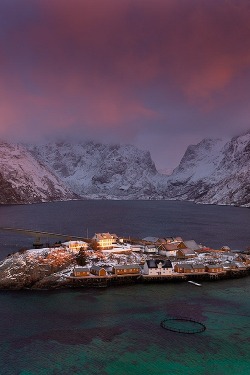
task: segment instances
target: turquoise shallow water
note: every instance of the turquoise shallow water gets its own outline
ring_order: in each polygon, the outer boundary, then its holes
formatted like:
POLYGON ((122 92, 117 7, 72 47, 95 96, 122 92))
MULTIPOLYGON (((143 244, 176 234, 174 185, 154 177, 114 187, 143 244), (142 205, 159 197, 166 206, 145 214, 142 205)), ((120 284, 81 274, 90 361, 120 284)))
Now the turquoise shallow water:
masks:
POLYGON ((204 283, 201 288, 186 283, 180 284, 161 284, 139 285, 104 289, 73 290, 50 292, 1 292, 0 297, 0 307, 1 315, 0 328, 1 334, 0 373, 6 375, 23 374, 36 375, 73 374, 134 375, 149 374, 246 374, 250 374, 250 309, 249 294, 250 278, 204 283), (159 322, 166 317, 175 315, 188 316, 204 323, 207 328, 205 332, 193 335, 179 334, 162 329, 159 322))

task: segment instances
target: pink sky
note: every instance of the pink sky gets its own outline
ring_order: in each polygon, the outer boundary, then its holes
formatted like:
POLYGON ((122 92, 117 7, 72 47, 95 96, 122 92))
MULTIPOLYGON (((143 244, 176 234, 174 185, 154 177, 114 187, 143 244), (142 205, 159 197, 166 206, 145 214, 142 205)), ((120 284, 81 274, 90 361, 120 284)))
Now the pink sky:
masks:
POLYGON ((249 130, 250 64, 250 4, 247 0, 62 0, 1 0, 0 5, 0 66, 1 72, 0 99, 0 138, 18 141, 40 141, 57 137, 78 140, 92 139, 107 142, 131 143, 150 152, 158 168, 171 169, 177 165, 187 146, 191 143, 196 143, 205 137, 229 137, 249 130))

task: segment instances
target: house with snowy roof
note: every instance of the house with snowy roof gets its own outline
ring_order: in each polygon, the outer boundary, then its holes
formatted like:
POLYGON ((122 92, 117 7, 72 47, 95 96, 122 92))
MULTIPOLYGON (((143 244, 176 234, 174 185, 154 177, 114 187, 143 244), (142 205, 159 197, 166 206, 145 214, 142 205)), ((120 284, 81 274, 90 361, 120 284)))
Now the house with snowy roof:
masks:
POLYGON ((143 273, 146 275, 154 276, 158 276, 171 275, 173 271, 172 264, 170 260, 165 260, 153 259, 149 259, 151 260, 146 260, 145 264, 144 262, 143 273))
POLYGON ((160 255, 169 256, 176 256, 176 253, 178 249, 178 243, 174 243, 168 243, 159 245, 158 248, 158 252, 160 255))
POLYGON ((226 253, 222 253, 220 256, 222 260, 228 261, 232 261, 236 258, 236 254, 231 252, 224 252, 226 253))
POLYGON ((238 270, 246 270, 246 265, 244 263, 240 262, 235 262, 236 265, 238 270))
POLYGON ((98 247, 100 250, 105 249, 109 249, 113 247, 113 244, 115 241, 112 235, 108 232, 106 233, 95 233, 93 240, 97 242, 98 247))
POLYGON ((182 237, 178 236, 176 237, 164 237, 166 243, 170 243, 177 242, 179 243, 183 241, 182 237))
POLYGON ((176 257, 179 259, 185 259, 192 258, 196 257, 196 252, 191 249, 187 248, 181 248, 176 251, 176 257))
POLYGON ((145 237, 141 240, 144 241, 145 243, 149 243, 153 244, 157 243, 160 239, 159 237, 149 236, 145 237))
POLYGON ((191 240, 186 240, 188 241, 183 241, 178 244, 178 248, 180 249, 184 249, 187 248, 194 251, 194 252, 197 251, 201 250, 202 246, 199 245, 195 242, 197 241, 191 240))
POLYGON ((96 265, 92 265, 92 267, 90 269, 91 274, 98 276, 107 276, 107 272, 106 269, 105 269, 102 267, 96 265))
POLYGON ((63 243, 62 245, 66 247, 67 249, 73 253, 77 253, 81 250, 87 250, 88 246, 88 243, 78 240, 80 241, 68 241, 63 243))
POLYGON ((75 267, 73 270, 73 276, 78 277, 84 277, 89 276, 90 272, 89 268, 85 267, 75 267))
POLYGON ((144 248, 144 252, 148 254, 154 254, 158 253, 158 249, 157 246, 153 245, 145 245, 144 248))

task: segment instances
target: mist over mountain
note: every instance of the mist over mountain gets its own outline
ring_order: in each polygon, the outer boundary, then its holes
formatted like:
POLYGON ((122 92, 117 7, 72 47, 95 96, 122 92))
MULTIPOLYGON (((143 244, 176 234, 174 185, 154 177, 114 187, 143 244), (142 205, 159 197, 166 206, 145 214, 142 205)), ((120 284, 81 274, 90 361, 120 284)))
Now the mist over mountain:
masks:
POLYGON ((0 203, 30 203, 44 201, 75 199, 159 199, 188 200, 198 203, 250 206, 250 132, 247 133, 230 139, 205 139, 196 145, 192 145, 188 147, 178 167, 169 175, 158 172, 149 152, 140 150, 131 145, 105 144, 94 142, 50 142, 39 145, 15 145, 2 142, 0 146, 0 184, 1 190, 0 203))
POLYGON ((83 197, 92 198, 117 199, 156 199, 161 197, 161 191, 164 192, 167 182, 167 178, 156 170, 155 164, 152 160, 149 152, 140 150, 131 145, 110 145, 93 142, 84 142, 76 144, 62 142, 57 143, 50 143, 30 148, 34 156, 41 161, 60 178, 76 193, 83 197))

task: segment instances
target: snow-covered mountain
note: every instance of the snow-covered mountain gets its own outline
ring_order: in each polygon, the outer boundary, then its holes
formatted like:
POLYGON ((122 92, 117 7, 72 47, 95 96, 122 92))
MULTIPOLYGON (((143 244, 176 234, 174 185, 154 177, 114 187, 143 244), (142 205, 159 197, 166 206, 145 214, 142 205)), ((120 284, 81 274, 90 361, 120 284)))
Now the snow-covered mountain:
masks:
POLYGON ((27 203, 43 201, 72 199, 78 197, 93 199, 163 199, 190 200, 199 203, 238 205, 250 207, 250 132, 230 140, 212 139, 205 139, 196 145, 189 146, 179 165, 170 176, 157 172, 149 152, 140 150, 130 145, 109 145, 92 142, 83 142, 75 144, 64 142, 55 142, 42 145, 33 145, 25 146, 0 143, 0 203, 27 203))
POLYGON ((205 139, 196 145, 189 146, 179 165, 173 172, 168 181, 168 197, 173 199, 190 200, 200 203, 235 205, 250 207, 250 132, 240 136, 235 137, 230 140, 210 139, 205 139))
POLYGON ((0 204, 11 203, 30 203, 54 200, 63 200, 76 198, 76 195, 59 180, 57 176, 48 170, 41 162, 34 158, 30 152, 25 147, 4 142, 0 142, 0 204))
POLYGON ((75 144, 63 142, 58 142, 37 146, 30 148, 34 156, 40 160, 68 185, 76 193, 83 197, 94 198, 117 199, 133 199, 137 198, 142 199, 159 198, 167 183, 167 177, 158 173, 149 152, 140 150, 133 146, 129 145, 109 145, 92 142, 86 142, 75 144))

